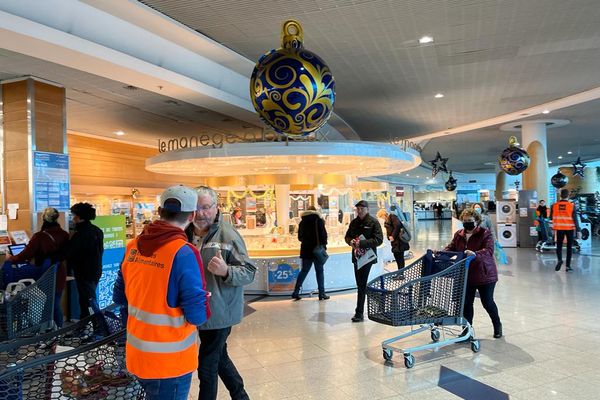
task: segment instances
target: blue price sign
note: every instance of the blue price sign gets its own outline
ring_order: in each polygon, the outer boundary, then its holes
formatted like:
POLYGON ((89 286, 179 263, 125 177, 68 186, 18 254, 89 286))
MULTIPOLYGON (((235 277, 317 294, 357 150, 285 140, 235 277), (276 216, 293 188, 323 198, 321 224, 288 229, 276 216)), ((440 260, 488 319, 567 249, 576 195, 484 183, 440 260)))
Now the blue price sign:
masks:
POLYGON ((35 212, 41 212, 48 207, 53 207, 60 211, 68 211, 70 204, 69 157, 65 154, 42 152, 35 151, 33 154, 33 174, 34 206, 35 212))
POLYGON ((268 284, 270 292, 284 292, 293 291, 300 269, 299 263, 295 262, 288 262, 278 263, 274 262, 269 265, 268 274, 268 284))

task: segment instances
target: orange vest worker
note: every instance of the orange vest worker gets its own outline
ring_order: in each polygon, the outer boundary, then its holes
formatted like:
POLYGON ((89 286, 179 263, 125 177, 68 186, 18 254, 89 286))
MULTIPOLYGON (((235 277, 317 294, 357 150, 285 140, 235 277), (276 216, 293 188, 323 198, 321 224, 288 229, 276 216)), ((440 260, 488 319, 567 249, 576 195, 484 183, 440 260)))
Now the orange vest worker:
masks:
POLYGON ((127 247, 122 267, 122 271, 128 303, 126 358, 127 369, 141 379, 159 379, 177 377, 195 371, 198 366, 198 336, 196 326, 187 322, 182 309, 169 307, 167 303, 168 284, 174 258, 179 249, 187 244, 183 239, 177 239, 166 244, 149 257, 142 256, 137 247, 137 240, 132 241, 127 247))
POLYGON ((552 209, 552 214, 553 230, 561 230, 568 231, 576 229, 575 221, 573 219, 574 208, 574 204, 568 201, 562 200, 553 204, 552 209))

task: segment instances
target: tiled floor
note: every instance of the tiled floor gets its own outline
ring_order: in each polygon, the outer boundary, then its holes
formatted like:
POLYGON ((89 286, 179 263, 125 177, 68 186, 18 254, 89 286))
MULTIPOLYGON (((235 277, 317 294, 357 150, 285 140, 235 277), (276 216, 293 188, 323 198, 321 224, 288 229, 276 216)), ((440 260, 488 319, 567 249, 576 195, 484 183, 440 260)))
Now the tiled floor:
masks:
MULTIPOLYGON (((401 355, 395 355, 393 366, 384 363, 380 344, 382 340, 405 332, 408 328, 395 328, 368 321, 356 325, 350 322, 355 302, 355 292, 333 294, 331 300, 323 302, 313 298, 295 302, 280 298, 266 298, 249 305, 257 311, 245 318, 242 324, 236 327, 229 341, 230 354, 242 375, 251 399, 458 399, 485 399, 475 393, 461 398, 438 386, 442 366, 476 380, 484 386, 465 378, 460 385, 490 387, 509 395, 511 399, 600 399, 600 311, 600 242, 596 241, 594 254, 574 256, 574 273, 554 272, 555 257, 552 253, 539 254, 531 249, 507 249, 511 265, 500 267, 500 278, 495 295, 503 323, 505 338, 493 340, 491 322, 477 299, 474 328, 481 341, 481 353, 473 354, 467 344, 452 345, 435 352, 416 353, 416 366, 410 370, 405 369, 401 355)), ((450 223, 429 222, 420 224, 413 247, 417 256, 426 248, 439 248, 450 240, 450 223)), ((410 342, 417 344, 429 342, 429 334, 425 333, 410 342)), ((196 398, 198 382, 195 377, 190 398, 196 398)), ((221 384, 219 399, 230 398, 221 384)), ((495 397, 484 397, 491 399, 509 398, 497 392, 495 397)))

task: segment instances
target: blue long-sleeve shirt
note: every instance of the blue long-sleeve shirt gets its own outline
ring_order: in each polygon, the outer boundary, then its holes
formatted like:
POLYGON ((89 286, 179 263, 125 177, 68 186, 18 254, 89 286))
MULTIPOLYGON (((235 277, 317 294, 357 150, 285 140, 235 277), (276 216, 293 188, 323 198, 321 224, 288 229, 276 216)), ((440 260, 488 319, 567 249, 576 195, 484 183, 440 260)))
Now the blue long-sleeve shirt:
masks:
MULTIPOLYGON (((202 276, 193 250, 187 246, 183 246, 175 255, 169 279, 167 297, 167 303, 171 308, 180 307, 187 321, 191 324, 199 326, 207 321, 207 291, 203 289, 203 285, 202 276)), ((114 286, 113 297, 114 303, 123 306, 127 306, 128 302, 125 293, 125 284, 121 269, 120 269, 114 286)))

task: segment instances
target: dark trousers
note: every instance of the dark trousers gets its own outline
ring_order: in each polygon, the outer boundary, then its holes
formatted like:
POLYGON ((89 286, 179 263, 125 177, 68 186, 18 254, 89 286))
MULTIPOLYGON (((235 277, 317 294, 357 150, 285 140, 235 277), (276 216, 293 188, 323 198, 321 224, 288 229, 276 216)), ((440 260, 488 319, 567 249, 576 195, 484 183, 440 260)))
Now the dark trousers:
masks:
POLYGON ((324 265, 320 263, 317 259, 307 258, 302 258, 302 268, 296 281, 294 292, 294 294, 299 294, 300 289, 314 262, 315 267, 315 271, 319 294, 320 296, 325 295, 324 278, 324 265))
POLYGON ((199 400, 217 400, 218 378, 220 377, 230 394, 232 400, 247 400, 249 397, 244 389, 243 380, 229 356, 227 352, 227 345, 226 341, 231 331, 231 327, 212 330, 199 330, 200 343, 199 352, 199 363, 198 374, 200 382, 199 400))
POLYGON ((567 251, 566 266, 569 267, 571 266, 571 260, 573 251, 574 237, 574 230, 557 230, 556 252, 558 261, 562 261, 562 252, 563 242, 566 236, 567 242, 567 251))
POLYGON ((145 398, 148 400, 187 400, 191 384, 192 374, 188 372, 188 374, 175 378, 155 379, 138 379, 145 392, 145 398))
POLYGON ((364 315, 364 306, 366 295, 366 289, 368 281, 369 274, 371 268, 374 263, 368 263, 358 270, 356 263, 354 266, 355 279, 357 287, 357 303, 355 311, 355 314, 360 316, 364 315))
POLYGON ((487 284, 474 286, 467 284, 465 297, 464 314, 465 319, 472 325, 473 324, 474 308, 474 303, 476 291, 479 291, 480 298, 483 306, 490 317, 495 328, 499 326, 501 322, 500 319, 497 306, 494 300, 493 295, 496 283, 496 282, 487 284))
POLYGON ((404 251, 400 251, 402 252, 393 252, 394 257, 397 264, 398 269, 401 269, 405 267, 405 264, 404 251))
POLYGON ((97 303, 96 289, 99 281, 94 281, 76 278, 76 283, 78 292, 80 309, 80 320, 90 315, 89 309, 91 306, 90 300, 93 299, 97 303))

